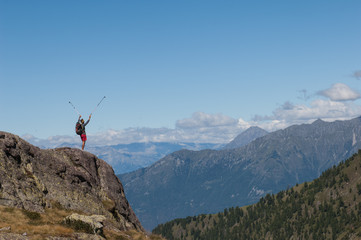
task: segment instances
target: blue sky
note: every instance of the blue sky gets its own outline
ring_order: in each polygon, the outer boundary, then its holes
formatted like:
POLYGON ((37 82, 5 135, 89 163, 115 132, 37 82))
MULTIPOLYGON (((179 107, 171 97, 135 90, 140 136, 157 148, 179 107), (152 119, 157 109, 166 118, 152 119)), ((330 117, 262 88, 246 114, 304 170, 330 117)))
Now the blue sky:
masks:
POLYGON ((46 138, 55 136, 74 137, 74 125, 77 115, 68 102, 72 102, 84 116, 88 116, 102 97, 107 97, 94 114, 87 128, 88 135, 101 139, 102 143, 147 140, 172 140, 227 141, 250 125, 257 125, 269 131, 319 118, 327 120, 346 119, 361 115, 359 95, 361 88, 361 2, 357 0, 336 1, 332 0, 316 1, 212 1, 96 1, 0 0, 0 81, 1 85, 0 104, 0 130, 14 133, 21 136, 28 134, 37 138, 46 138))

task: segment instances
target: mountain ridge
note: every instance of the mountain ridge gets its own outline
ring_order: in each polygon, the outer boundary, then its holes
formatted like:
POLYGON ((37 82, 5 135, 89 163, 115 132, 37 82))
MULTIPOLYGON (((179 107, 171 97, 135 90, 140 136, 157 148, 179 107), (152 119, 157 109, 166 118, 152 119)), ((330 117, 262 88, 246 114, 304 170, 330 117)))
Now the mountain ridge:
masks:
POLYGON ((234 138, 232 141, 222 148, 223 149, 231 149, 238 148, 244 146, 248 144, 252 141, 269 133, 265 130, 256 126, 254 126, 247 129, 234 138))
POLYGON ((222 144, 202 143, 191 143, 181 142, 177 143, 167 142, 146 142, 140 143, 121 144, 109 146, 95 147, 89 147, 88 150, 107 162, 112 165, 117 175, 137 170, 137 169, 150 166, 153 163, 167 155, 175 151, 183 149, 199 150, 207 148, 219 148, 222 144))
POLYGON ((347 160, 327 170, 317 179, 285 189, 274 195, 268 194, 255 204, 244 207, 233 207, 212 215, 203 215, 174 220, 158 226, 154 229, 153 233, 161 234, 169 240, 177 239, 184 240, 194 239, 205 240, 232 239, 305 239, 359 239, 361 235, 361 154, 361 150, 347 160))
POLYGON ((314 123, 291 126, 285 129, 276 131, 256 139, 249 144, 240 148, 215 151, 214 150, 190 151, 183 150, 170 154, 147 168, 120 176, 129 200, 143 225, 147 229, 155 228, 155 223, 161 223, 176 218, 196 215, 202 213, 213 213, 235 205, 247 205, 255 202, 261 197, 269 193, 277 192, 286 187, 300 182, 309 181, 319 176, 324 170, 355 153, 361 146, 361 118, 356 118, 350 120, 333 122, 315 121, 314 123))

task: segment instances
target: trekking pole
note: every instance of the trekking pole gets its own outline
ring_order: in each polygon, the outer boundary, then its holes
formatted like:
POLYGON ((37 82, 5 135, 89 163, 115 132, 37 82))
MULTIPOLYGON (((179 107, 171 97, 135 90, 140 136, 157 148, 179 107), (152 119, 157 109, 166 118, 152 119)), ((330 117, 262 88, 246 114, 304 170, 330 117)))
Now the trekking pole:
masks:
POLYGON ((79 112, 71 102, 69 100, 69 103, 78 114, 79 115, 81 115, 79 112))
POLYGON ((91 113, 90 115, 94 114, 93 113, 93 111, 94 113, 97 108, 106 97, 104 96, 94 109, 91 113))

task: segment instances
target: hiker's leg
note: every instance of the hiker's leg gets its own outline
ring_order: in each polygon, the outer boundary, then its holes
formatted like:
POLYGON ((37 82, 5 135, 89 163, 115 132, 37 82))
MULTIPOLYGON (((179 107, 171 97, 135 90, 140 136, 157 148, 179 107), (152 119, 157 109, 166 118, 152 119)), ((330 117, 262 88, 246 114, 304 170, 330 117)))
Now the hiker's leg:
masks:
POLYGON ((82 134, 81 137, 82 143, 83 141, 82 146, 82 150, 84 150, 86 140, 87 140, 86 134, 82 134))

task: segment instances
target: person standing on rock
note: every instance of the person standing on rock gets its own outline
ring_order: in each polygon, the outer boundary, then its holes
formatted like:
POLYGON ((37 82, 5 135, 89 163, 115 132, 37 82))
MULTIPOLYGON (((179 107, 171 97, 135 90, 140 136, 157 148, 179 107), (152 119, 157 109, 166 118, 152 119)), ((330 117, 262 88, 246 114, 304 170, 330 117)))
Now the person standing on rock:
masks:
POLYGON ((78 121, 76 125, 76 133, 81 136, 80 137, 82 141, 82 150, 84 150, 85 144, 86 140, 87 142, 86 130, 85 132, 85 127, 89 122, 91 118, 91 114, 90 114, 89 118, 86 123, 85 121, 84 123, 84 119, 81 118, 81 115, 79 115, 79 117, 78 121))

